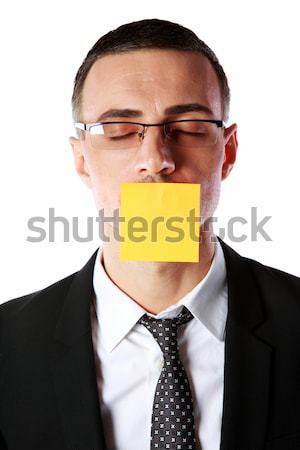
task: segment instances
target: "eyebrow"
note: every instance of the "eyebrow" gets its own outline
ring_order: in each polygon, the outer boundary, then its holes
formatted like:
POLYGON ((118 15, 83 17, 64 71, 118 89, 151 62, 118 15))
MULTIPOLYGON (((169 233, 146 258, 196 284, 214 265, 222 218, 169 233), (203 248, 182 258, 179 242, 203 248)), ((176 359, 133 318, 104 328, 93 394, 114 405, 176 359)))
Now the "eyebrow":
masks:
MULTIPOLYGON (((210 108, 204 105, 197 103, 191 103, 187 104, 180 104, 171 106, 165 109, 164 113, 167 115, 172 115, 181 114, 189 112, 200 112, 208 114, 212 116, 214 115, 210 108)), ((101 121, 108 118, 135 118, 143 116, 143 112, 139 110, 129 109, 109 109, 98 117, 96 121, 101 121)))

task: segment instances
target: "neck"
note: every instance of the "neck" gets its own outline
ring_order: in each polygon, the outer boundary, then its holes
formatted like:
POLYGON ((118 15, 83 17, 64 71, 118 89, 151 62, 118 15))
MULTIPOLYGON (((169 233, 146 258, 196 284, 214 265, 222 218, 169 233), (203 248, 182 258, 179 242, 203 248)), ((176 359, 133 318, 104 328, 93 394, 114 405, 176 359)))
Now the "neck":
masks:
POLYGON ((107 274, 114 284, 141 306, 148 312, 155 314, 159 313, 170 306, 176 303, 189 292, 205 277, 209 270, 214 256, 214 243, 212 239, 213 234, 211 230, 210 232, 201 233, 200 256, 200 261, 196 263, 182 262, 162 262, 142 261, 120 260, 119 242, 112 240, 113 241, 103 243, 103 264, 107 274))

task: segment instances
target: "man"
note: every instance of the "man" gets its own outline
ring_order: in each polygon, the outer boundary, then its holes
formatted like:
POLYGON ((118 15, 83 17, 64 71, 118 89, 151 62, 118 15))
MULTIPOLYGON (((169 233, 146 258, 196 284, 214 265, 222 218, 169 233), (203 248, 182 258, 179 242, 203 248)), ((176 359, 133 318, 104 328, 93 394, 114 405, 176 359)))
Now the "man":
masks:
POLYGON ((228 176, 235 162, 237 147, 237 125, 224 126, 229 110, 229 90, 226 76, 214 53, 191 31, 177 24, 160 20, 143 20, 124 25, 102 37, 89 52, 76 76, 72 101, 77 137, 70 137, 77 172, 93 193, 96 205, 108 218, 120 205, 120 185, 125 182, 195 183, 201 185, 200 259, 198 263, 130 260, 120 259, 120 244, 109 221, 105 225, 107 239, 80 271, 42 290, 3 304, 0 309, 1 327, 0 418, 1 449, 18 450, 139 450, 168 449, 237 450, 300 449, 300 283, 298 278, 240 256, 222 241, 215 239, 210 221, 219 199, 221 181, 228 176), (200 145, 186 147, 197 139, 200 145), (201 134, 209 137, 203 144, 201 134))

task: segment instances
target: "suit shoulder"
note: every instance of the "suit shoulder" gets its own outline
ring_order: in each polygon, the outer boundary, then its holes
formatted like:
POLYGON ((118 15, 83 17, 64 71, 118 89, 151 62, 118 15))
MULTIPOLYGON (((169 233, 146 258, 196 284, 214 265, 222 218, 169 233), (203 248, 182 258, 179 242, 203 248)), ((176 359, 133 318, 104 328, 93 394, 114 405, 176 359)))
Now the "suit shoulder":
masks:
POLYGON ((293 320, 297 318, 296 323, 297 328, 300 315, 300 278, 296 276, 273 267, 262 264, 259 262, 246 258, 248 266, 253 274, 256 286, 263 299, 266 310, 280 322, 287 319, 289 317, 293 320))
POLYGON ((265 281, 274 284, 289 286, 299 290, 300 292, 300 278, 295 275, 289 273, 273 267, 265 265, 255 260, 248 258, 244 258, 258 277, 264 277, 265 281))
POLYGON ((42 289, 20 297, 9 300, 0 306, 0 343, 1 347, 0 352, 8 353, 17 348, 23 348, 27 346, 31 348, 47 345, 52 339, 61 319, 66 316, 72 318, 77 310, 78 317, 82 317, 86 311, 86 306, 93 292, 93 269, 97 252, 96 250, 84 267, 70 275, 42 289))
POLYGON ((294 275, 270 266, 264 264, 258 261, 240 254, 219 238, 218 238, 223 250, 227 266, 234 272, 232 276, 241 277, 247 272, 254 274, 254 279, 264 285, 270 287, 283 287, 287 289, 295 290, 299 296, 300 288, 300 278, 294 275))
POLYGON ((65 295, 74 277, 78 272, 74 272, 74 273, 60 280, 59 280, 44 288, 22 296, 8 300, 0 305, 0 317, 4 318, 8 318, 15 315, 24 310, 29 309, 36 307, 41 304, 45 307, 47 303, 51 303, 53 307, 53 302, 61 300, 65 295))
POLYGON ((23 296, 12 299, 5 302, 0 305, 0 319, 4 316, 14 315, 22 311, 29 311, 36 310, 36 308, 40 308, 47 309, 47 305, 53 309, 57 305, 61 305, 74 279, 78 278, 87 280, 87 284, 91 284, 93 272, 93 269, 98 249, 96 249, 93 254, 87 262, 81 269, 54 283, 42 289, 23 296))

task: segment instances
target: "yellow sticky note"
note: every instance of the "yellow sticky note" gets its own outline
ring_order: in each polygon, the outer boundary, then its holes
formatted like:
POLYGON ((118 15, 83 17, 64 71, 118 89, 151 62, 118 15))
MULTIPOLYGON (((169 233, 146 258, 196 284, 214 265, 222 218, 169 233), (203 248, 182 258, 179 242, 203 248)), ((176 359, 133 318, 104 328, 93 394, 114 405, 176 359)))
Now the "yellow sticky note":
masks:
POLYGON ((200 196, 200 184, 180 183, 122 183, 120 195, 120 234, 121 238, 120 247, 120 259, 125 260, 184 262, 199 262, 200 196))

